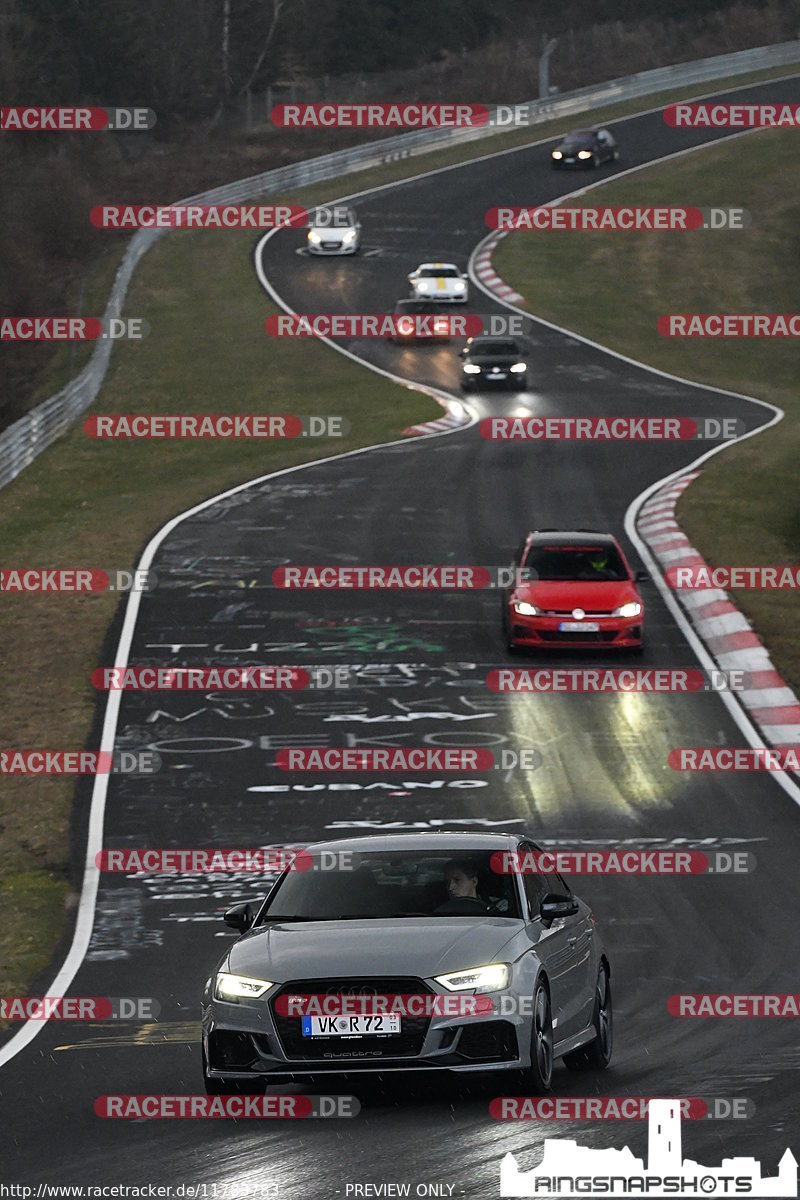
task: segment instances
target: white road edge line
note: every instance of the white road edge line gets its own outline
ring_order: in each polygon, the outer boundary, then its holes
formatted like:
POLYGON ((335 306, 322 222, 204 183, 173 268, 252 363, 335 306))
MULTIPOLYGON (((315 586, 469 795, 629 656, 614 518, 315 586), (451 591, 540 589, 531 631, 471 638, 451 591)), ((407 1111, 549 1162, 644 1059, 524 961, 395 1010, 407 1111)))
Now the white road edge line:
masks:
MULTIPOLYGON (((53 982, 45 993, 46 997, 62 997, 73 980, 83 961, 91 938, 100 873, 95 863, 95 855, 101 850, 108 776, 96 776, 92 794, 87 839, 87 850, 82 887, 73 939, 66 957, 53 982)), ((136 569, 146 569, 164 538, 185 520, 220 500, 269 479, 332 461, 394 446, 413 446, 417 443, 404 439, 352 451, 288 468, 253 479, 218 494, 173 518, 154 535, 145 548, 136 569)), ((522 146, 509 148, 366 189, 336 198, 340 200, 354 199, 462 167, 545 144, 555 138, 554 134, 535 142, 526 142, 522 146)), ((42 1031, 47 1021, 29 1021, 0 1048, 0 1068, 15 1057, 42 1031)), ((139 593, 130 593, 118 645, 116 666, 126 667, 139 607, 139 593)), ((99 750, 107 750, 113 747, 121 694, 112 690, 107 701, 99 750)), ((712 96, 720 96, 797 78, 797 71, 782 76, 755 81, 748 84, 733 86, 722 91, 711 91, 687 98, 682 98, 683 102, 689 103, 712 96)), ((327 339, 322 339, 358 363, 411 388, 410 381, 394 377, 380 368, 373 367, 327 339)), ((663 104, 639 112, 624 114, 610 120, 628 120, 662 110, 663 104)), ((465 403, 463 408, 472 415, 472 421, 460 429, 469 428, 477 422, 477 413, 465 403)), ((752 401, 771 408, 781 415, 775 417, 775 421, 780 420, 784 413, 763 401, 752 401)), ((429 435, 433 437, 446 437, 462 430, 458 429, 429 435)), ((800 805, 800 790, 792 784, 792 796, 800 805)), ((552 324, 550 327, 574 337, 580 336, 552 324)), ((505 301, 507 307, 513 308, 527 317, 532 315, 505 301)), ((265 239, 257 244, 257 270, 260 265, 260 249, 265 239)), ((661 480, 638 499, 643 499, 665 480, 661 480)), ((679 621, 684 620, 688 637, 692 630, 678 612, 679 621)), ((631 359, 626 360, 649 370, 654 370, 631 359)), ((710 388, 723 394, 737 395, 720 389, 710 388)), ((724 693, 719 693, 727 704, 730 698, 724 693)), ((608 353, 616 353, 601 346, 596 347, 608 353)), ((284 311, 291 312, 282 302, 278 302, 284 311)), ((757 734, 748 721, 749 728, 757 739, 757 734)), ((578 338, 592 345, 598 345, 584 338, 578 338)), ((763 745, 759 738, 753 745, 763 745)), ((722 139, 708 144, 718 145, 722 139)), ((613 178, 618 178, 624 172, 619 172, 613 178)), ((471 264, 476 250, 469 258, 471 264)), ((427 393, 435 395, 436 388, 427 393)), ((688 384, 693 381, 679 380, 688 384)), ((424 390, 418 385, 415 390, 424 390)))

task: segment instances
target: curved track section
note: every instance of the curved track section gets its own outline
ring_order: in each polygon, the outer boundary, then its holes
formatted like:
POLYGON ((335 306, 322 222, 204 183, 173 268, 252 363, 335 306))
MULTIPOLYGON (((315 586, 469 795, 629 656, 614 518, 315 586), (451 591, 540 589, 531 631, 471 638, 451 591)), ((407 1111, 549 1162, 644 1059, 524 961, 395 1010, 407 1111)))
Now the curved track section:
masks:
MULTIPOLYGON (((153 779, 111 778, 103 827, 106 847, 267 845, 303 841, 339 831, 429 828, 440 822, 472 828, 526 829, 545 842, 695 845, 752 850, 759 861, 755 875, 707 878, 585 878, 577 887, 602 920, 613 962, 618 1026, 614 1067, 602 1080, 555 1072, 560 1094, 749 1096, 757 1106, 752 1121, 694 1123, 683 1131, 687 1155, 714 1164, 731 1154, 761 1157, 769 1170, 797 1130, 796 1045, 790 1021, 680 1022, 666 1015, 667 996, 678 991, 795 991, 796 809, 792 799, 770 780, 751 776, 682 778, 666 766, 673 746, 742 742, 743 734, 717 696, 499 696, 486 691, 486 671, 504 663, 496 595, 277 592, 269 583, 273 567, 288 563, 506 563, 522 532, 533 525, 608 527, 626 541, 625 512, 649 485, 697 458, 695 444, 488 443, 472 428, 442 437, 386 446, 267 477, 194 510, 160 539, 153 566, 163 586, 143 597, 132 637, 130 662, 191 665, 255 662, 350 665, 354 679, 349 691, 312 695, 122 695, 115 744, 152 745, 166 764, 153 779), (472 779, 297 780, 274 767, 275 751, 286 746, 363 744, 533 746, 543 757, 539 771, 472 779)), ((71 989, 73 994, 152 996, 162 1005, 159 1023, 84 1027, 50 1024, 0 1071, 4 1175, 30 1182, 206 1184, 308 1198, 344 1193, 347 1183, 440 1182, 469 1197, 497 1193, 500 1157, 512 1149, 527 1168, 555 1126, 493 1123, 487 1112, 490 1096, 513 1090, 495 1081, 381 1080, 355 1088, 365 1106, 357 1121, 304 1124, 98 1121, 91 1105, 98 1094, 200 1092, 197 997, 229 933, 217 922, 221 908, 261 891, 253 878, 102 877, 89 949, 71 989), (41 1160, 44 1133, 52 1158, 41 1160)), ((298 311, 381 311, 405 290, 405 274, 422 260, 443 257, 465 265, 492 205, 542 203, 565 189, 538 146, 365 194, 355 200, 366 232, 367 253, 358 260, 316 262, 299 255, 296 233, 273 238, 264 246, 263 270, 286 305, 298 311)), ((736 416, 752 431, 772 415, 741 399, 658 376, 555 329, 531 326, 531 390, 521 397, 474 398, 481 415, 516 410, 551 414, 736 416)), ((453 351, 360 344, 345 347, 369 363, 453 393, 458 378, 453 351)), ((709 138, 666 129, 656 113, 615 123, 627 166, 709 138)), ((690 666, 696 662, 685 634, 655 587, 650 589, 647 666, 690 666)), ((646 1127, 595 1124, 567 1130, 586 1143, 645 1151, 646 1127)), ((779 81, 742 94, 784 100, 793 86, 779 81)))

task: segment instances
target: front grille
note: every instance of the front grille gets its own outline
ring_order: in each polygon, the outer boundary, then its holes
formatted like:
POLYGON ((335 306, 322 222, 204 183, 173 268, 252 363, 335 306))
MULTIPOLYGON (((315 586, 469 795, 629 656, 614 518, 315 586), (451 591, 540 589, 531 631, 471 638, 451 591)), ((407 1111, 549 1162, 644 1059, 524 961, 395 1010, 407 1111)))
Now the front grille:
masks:
MULTIPOLYGON (((565 619, 575 619, 573 616, 574 609, 566 610, 547 610, 541 609, 540 612, 542 616, 565 619)), ((599 619, 608 618, 613 615, 612 611, 606 610, 607 611, 593 612, 584 611, 584 619, 599 619)))
POLYGON ((573 642, 577 643, 606 642, 614 641, 618 635, 618 631, 582 632, 575 632, 555 630, 538 630, 539 636, 543 641, 556 642, 573 642))
POLYGON ((518 1058, 518 1047, 515 1028, 510 1022, 497 1020, 464 1027, 456 1052, 463 1057, 473 1061, 512 1061, 518 1058))
POLYGON ((305 1038, 302 1034, 302 1022, 299 1016, 281 1016, 276 1011, 275 1003, 278 996, 290 994, 358 994, 363 989, 369 989, 368 994, 391 995, 433 994, 420 979, 407 977, 345 977, 339 978, 295 980, 285 984, 270 1002, 277 1033, 287 1059, 307 1061, 313 1060, 346 1061, 352 1058, 366 1060, 385 1058, 413 1057, 420 1054, 430 1021, 430 1017, 409 1017, 401 1014, 401 1031, 399 1035, 376 1035, 353 1038, 347 1037, 305 1038))

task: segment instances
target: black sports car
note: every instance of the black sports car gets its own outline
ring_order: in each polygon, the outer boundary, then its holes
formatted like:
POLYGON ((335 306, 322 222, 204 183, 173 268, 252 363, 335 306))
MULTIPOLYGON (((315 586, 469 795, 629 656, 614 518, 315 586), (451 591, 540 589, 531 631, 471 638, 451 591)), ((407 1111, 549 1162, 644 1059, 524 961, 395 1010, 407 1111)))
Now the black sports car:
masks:
POLYGON ((610 132, 603 128, 575 130, 567 134, 551 153, 551 163, 554 168, 580 167, 597 167, 607 162, 617 161, 619 156, 616 142, 610 132))
POLYGON ((468 339, 460 354, 462 361, 462 371, 461 388, 466 391, 478 388, 500 386, 518 391, 525 390, 527 383, 527 364, 524 350, 517 339, 506 337, 477 336, 468 339))

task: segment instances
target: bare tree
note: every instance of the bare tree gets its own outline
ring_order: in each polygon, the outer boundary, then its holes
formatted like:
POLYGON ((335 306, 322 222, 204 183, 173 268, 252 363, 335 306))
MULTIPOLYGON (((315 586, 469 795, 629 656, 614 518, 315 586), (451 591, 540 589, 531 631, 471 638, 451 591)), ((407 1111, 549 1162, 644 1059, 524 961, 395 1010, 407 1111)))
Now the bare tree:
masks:
POLYGON ((244 95, 251 87, 259 73, 269 50, 273 42, 285 9, 291 6, 293 0, 271 0, 272 13, 268 31, 257 59, 249 75, 238 91, 239 96, 244 95))

